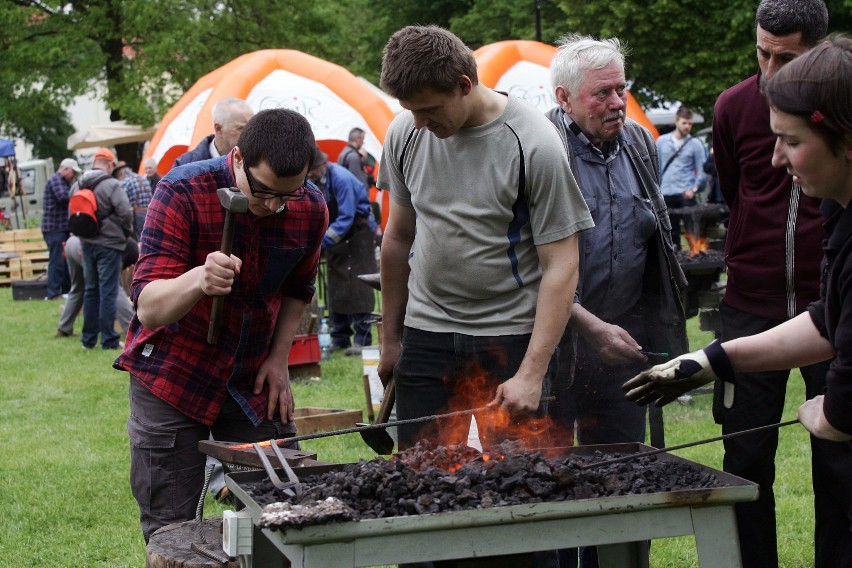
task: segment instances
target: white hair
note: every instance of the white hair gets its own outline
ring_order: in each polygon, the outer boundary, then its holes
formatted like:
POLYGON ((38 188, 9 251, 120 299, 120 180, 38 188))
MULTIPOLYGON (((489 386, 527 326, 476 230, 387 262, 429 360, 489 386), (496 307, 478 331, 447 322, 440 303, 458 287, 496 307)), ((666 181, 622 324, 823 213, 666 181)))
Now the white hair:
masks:
POLYGON ((617 38, 598 40, 590 36, 585 36, 577 34, 569 34, 560 39, 557 43, 558 49, 551 62, 550 69, 552 85, 554 89, 560 85, 567 89, 569 95, 576 96, 580 86, 584 81, 587 71, 601 69, 615 62, 624 70, 626 49, 617 38))
POLYGON ((214 124, 225 125, 229 122, 234 111, 246 111, 254 114, 254 112, 248 103, 242 99, 235 97, 226 97, 214 104, 212 111, 212 115, 214 124))

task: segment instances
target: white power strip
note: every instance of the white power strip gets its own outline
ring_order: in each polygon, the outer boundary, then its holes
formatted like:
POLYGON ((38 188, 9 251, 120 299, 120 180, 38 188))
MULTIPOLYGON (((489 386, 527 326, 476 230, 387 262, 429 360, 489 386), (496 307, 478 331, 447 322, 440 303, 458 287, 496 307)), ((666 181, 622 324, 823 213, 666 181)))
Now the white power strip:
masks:
POLYGON ((225 553, 232 557, 238 557, 244 555, 250 555, 252 552, 252 530, 253 526, 251 517, 249 512, 244 510, 237 512, 226 509, 223 513, 223 534, 222 547, 225 553))

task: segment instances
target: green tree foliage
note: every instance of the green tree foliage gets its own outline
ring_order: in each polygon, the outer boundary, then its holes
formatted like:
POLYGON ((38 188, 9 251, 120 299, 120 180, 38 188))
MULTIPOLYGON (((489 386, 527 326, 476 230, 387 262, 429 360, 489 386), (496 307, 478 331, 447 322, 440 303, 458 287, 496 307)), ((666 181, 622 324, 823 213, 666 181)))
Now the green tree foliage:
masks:
MULTIPOLYGON (((470 10, 464 14, 452 18, 450 29, 461 38, 473 49, 498 41, 513 39, 521 39, 532 40, 536 39, 536 0, 474 0, 470 10)), ((558 0, 540 0, 541 42, 553 44, 564 33, 566 16, 558 6, 558 0)))
MULTIPOLYGON (((392 32, 408 24, 436 24, 451 29, 473 48, 498 40, 535 38, 535 0, 164 0, 0 0, 0 48, 5 59, 0 70, 0 133, 18 136, 34 144, 36 156, 65 155, 64 142, 72 129, 65 110, 74 97, 88 92, 105 101, 113 119, 143 125, 155 124, 185 90, 205 74, 243 54, 265 48, 297 49, 339 64, 377 83, 380 75, 382 50, 392 32)), ((757 0, 540 0, 542 40, 550 44, 566 32, 580 32, 602 37, 617 36, 629 44, 628 76, 635 81, 633 92, 645 103, 661 100, 680 100, 707 113, 720 92, 755 71, 753 20, 757 0)), ((849 30, 852 19, 852 0, 828 0, 832 30, 849 30)))
MULTIPOLYGON (((756 72, 754 16, 757 4, 756 0, 622 0, 618 2, 602 2, 595 0, 559 0, 560 7, 567 15, 568 28, 574 31, 599 37, 617 37, 630 46, 627 74, 635 82, 632 90, 641 103, 648 104, 666 100, 676 100, 709 114, 719 93, 756 72)), ((827 0, 831 30, 840 31, 849 29, 852 0, 827 0)))
POLYGON ((4 24, 0 39, 5 64, 0 70, 0 131, 21 137, 34 144, 36 155, 64 154, 64 140, 72 130, 65 109, 74 97, 88 92, 105 101, 113 119, 144 125, 153 124, 200 77, 244 53, 266 48, 293 48, 332 59, 343 42, 337 30, 329 30, 329 22, 337 21, 332 2, 308 0, 153 0, 126 2, 119 0, 77 0, 65 3, 54 0, 5 0, 0 3, 0 19, 4 24))
POLYGON ((629 0, 618 2, 597 2, 593 0, 561 0, 561 7, 568 16, 568 27, 574 31, 599 37, 617 37, 629 45, 627 76, 634 81, 632 91, 642 103, 652 103, 661 100, 679 100, 692 107, 705 111, 712 108, 716 98, 721 91, 750 74, 754 67, 754 32, 752 28, 755 2, 751 0, 629 0))
POLYGON ((399 0, 349 0, 341 3, 340 9, 350 18, 346 34, 351 39, 357 55, 348 61, 341 63, 354 73, 364 77, 378 85, 380 74, 383 49, 389 38, 396 30, 408 25, 439 25, 449 29, 452 17, 464 15, 472 6, 474 0, 443 0, 421 1, 399 0))

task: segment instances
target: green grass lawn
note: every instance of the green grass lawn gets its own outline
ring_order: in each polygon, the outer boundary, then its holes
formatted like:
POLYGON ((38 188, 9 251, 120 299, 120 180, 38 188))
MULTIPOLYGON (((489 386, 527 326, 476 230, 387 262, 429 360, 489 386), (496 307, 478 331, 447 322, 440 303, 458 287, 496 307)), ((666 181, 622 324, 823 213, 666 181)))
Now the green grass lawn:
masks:
MULTIPOLYGON (((138 509, 130 492, 128 446, 125 424, 128 412, 127 375, 111 368, 115 352, 82 350, 78 338, 54 338, 60 301, 13 301, 10 288, 0 288, 0 503, 0 563, 18 567, 144 567, 145 549, 138 522, 138 509)), ((813 564, 813 518, 808 436, 802 428, 793 426, 782 429, 776 487, 781 565, 787 568, 803 568, 813 564)), ((324 365, 321 381, 294 384, 297 406, 364 409, 361 360, 337 354, 324 365)), ((671 445, 717 436, 720 431, 710 418, 710 396, 698 396, 690 406, 672 405, 666 409, 666 441, 671 445)), ((307 441, 302 448, 316 452, 322 461, 343 462, 375 457, 357 434, 307 441)), ((698 566, 692 537, 655 540, 651 553, 652 568, 698 566)), ((682 450, 679 455, 720 469, 723 448, 719 442, 682 450)), ((797 373, 790 382, 785 420, 795 418, 795 410, 805 395, 797 373)), ((692 320, 691 339, 694 347, 702 346, 712 338, 697 331, 692 320)), ((218 517, 224 507, 208 499, 205 514, 218 517)))

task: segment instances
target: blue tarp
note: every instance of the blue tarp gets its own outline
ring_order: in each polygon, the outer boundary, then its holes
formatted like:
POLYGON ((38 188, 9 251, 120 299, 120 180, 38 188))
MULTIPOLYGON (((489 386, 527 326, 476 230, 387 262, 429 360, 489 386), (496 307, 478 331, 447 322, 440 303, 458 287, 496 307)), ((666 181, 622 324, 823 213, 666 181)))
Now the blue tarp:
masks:
POLYGON ((0 137, 0 157, 8 157, 15 156, 14 140, 12 140, 0 137))

